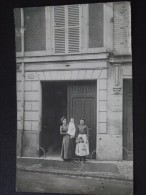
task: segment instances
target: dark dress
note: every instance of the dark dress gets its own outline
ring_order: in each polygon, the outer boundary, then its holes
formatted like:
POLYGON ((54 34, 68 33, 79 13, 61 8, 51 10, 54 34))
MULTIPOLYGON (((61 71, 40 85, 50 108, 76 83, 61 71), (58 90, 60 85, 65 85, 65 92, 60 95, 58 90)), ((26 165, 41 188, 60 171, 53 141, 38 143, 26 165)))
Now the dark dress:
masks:
POLYGON ((73 155, 73 140, 71 139, 69 134, 67 134, 68 129, 68 125, 62 125, 60 128, 60 134, 64 135, 63 136, 62 146, 61 153, 61 158, 66 160, 68 159, 72 159, 73 155))

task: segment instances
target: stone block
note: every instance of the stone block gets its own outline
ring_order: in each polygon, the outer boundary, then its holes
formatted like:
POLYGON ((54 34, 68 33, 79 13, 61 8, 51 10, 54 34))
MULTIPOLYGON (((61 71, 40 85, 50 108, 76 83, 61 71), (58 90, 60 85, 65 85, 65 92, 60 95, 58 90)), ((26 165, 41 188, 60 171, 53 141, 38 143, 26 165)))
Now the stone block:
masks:
POLYGON ((101 72, 101 70, 93 70, 92 77, 92 79, 98 79, 101 72))
POLYGON ((58 79, 61 80, 65 80, 65 78, 64 71, 59 71, 57 72, 58 76, 58 79))
POLYGON ((122 112, 115 112, 109 111, 107 115, 107 126, 108 132, 109 134, 118 135, 122 135, 122 112))
POLYGON ((22 83, 19 81, 17 81, 16 89, 18 93, 19 92, 22 91, 22 83))
POLYGON ((25 81, 24 88, 25 86, 25 91, 31 91, 32 90, 32 86, 31 81, 27 82, 29 81, 25 81))
POLYGON ((99 82, 99 88, 101 89, 105 89, 106 91, 107 87, 107 80, 105 79, 100 79, 99 82))
POLYGON ((17 111, 21 111, 21 101, 17 101, 17 111))
POLYGON ((99 111, 107 111, 107 101, 99 101, 99 111))
POLYGON ((38 131, 39 129, 39 123, 38 122, 34 122, 33 120, 32 125, 32 130, 34 130, 38 131))
POLYGON ((33 111, 38 111, 39 109, 39 102, 31 102, 32 110, 33 111))
POLYGON ((17 92, 17 101, 21 101, 22 97, 21 98, 22 94, 21 92, 17 92))
POLYGON ((107 112, 99 112, 99 122, 106 122, 107 114, 107 112))
POLYGON ((71 71, 64 71, 64 74, 65 80, 70 80, 71 78, 71 71))
POLYGON ((122 160, 122 136, 116 135, 100 134, 98 137, 98 145, 97 156, 97 160, 122 160))
POLYGON ((78 76, 79 71, 72 71, 71 79, 75 80, 79 77, 78 76))
POLYGON ((107 100, 107 91, 105 90, 100 90, 99 93, 99 100, 107 100))
POLYGON ((22 79, 22 74, 21 73, 17 73, 16 76, 17 81, 21 81, 22 79))
POLYGON ((123 76, 132 76, 132 66, 123 66, 123 76))
POLYGON ((99 123, 99 129, 98 133, 102 134, 106 133, 106 123, 99 123))
POLYGON ((86 70, 85 77, 85 79, 91 79, 92 77, 93 70, 86 70))
POLYGON ((51 74, 49 70, 48 72, 44 72, 45 80, 51 80, 51 74))
POLYGON ((33 121, 38 121, 39 119, 39 112, 25 112, 25 120, 30 121, 35 120, 33 121))
POLYGON ((19 119, 17 122, 17 130, 22 130, 23 128, 22 123, 19 119))
POLYGON ((34 80, 39 80, 37 76, 36 72, 26 72, 25 75, 25 80, 31 80, 29 81, 34 80))
POLYGON ((39 80, 45 80, 44 72, 36 72, 36 74, 39 80))
POLYGON ((24 131, 23 142, 23 156, 26 157, 38 157, 39 155, 39 132, 35 131, 24 131))
POLYGON ((22 117, 21 112, 22 111, 17 111, 17 120, 20 121, 21 119, 21 115, 22 117))
POLYGON ((82 79, 81 80, 85 78, 85 72, 87 71, 83 70, 80 70, 78 75, 78 79, 82 79))
POLYGON ((102 71, 100 75, 100 79, 106 79, 107 77, 107 69, 106 69, 102 70, 102 71))
POLYGON ((28 101, 33 101, 31 100, 38 101, 39 99, 39 92, 25 92, 25 100, 28 101))
POLYGON ((27 111, 31 111, 32 109, 32 102, 29 102, 25 101, 25 110, 27 111))
POLYGON ((37 82, 38 81, 33 81, 32 84, 32 91, 39 91, 40 86, 40 82, 39 81, 37 82))
POLYGON ((17 150, 16 148, 17 152, 17 156, 20 156, 21 154, 21 131, 17 131, 17 150))
POLYGON ((58 75, 56 71, 51 71, 51 79, 54 80, 58 80, 58 75))
POLYGON ((24 129, 27 130, 32 130, 31 126, 31 122, 29 121, 25 121, 24 124, 24 129))

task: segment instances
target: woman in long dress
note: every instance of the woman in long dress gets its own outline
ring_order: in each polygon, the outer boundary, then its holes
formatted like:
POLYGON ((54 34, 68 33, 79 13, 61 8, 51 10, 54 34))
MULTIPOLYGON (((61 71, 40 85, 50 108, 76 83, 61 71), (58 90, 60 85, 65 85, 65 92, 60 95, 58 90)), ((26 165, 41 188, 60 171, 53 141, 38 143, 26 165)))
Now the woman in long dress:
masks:
POLYGON ((89 154, 89 140, 88 142, 89 136, 88 127, 89 126, 85 125, 85 119, 80 119, 80 123, 77 127, 76 132, 76 147, 75 154, 79 157, 79 161, 82 163, 85 163, 86 159, 86 156, 90 155, 89 154))
POLYGON ((67 132, 68 132, 68 126, 67 121, 65 117, 63 117, 61 118, 62 126, 60 126, 60 134, 63 135, 62 147, 61 152, 61 157, 63 160, 64 161, 71 161, 73 156, 73 145, 71 137, 67 132))

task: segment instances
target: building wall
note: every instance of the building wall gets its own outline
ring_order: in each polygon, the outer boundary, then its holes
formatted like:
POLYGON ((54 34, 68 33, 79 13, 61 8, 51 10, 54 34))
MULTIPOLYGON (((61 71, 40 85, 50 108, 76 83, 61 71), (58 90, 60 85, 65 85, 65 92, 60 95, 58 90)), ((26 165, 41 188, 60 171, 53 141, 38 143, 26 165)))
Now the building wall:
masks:
MULTIPOLYGON (((97 80, 97 87, 98 85, 97 93, 98 97, 97 118, 98 123, 97 124, 97 130, 98 128, 100 133, 106 131, 106 112, 107 90, 107 63, 99 60, 100 61, 88 62, 85 61, 81 62, 77 62, 71 63, 70 68, 59 71, 49 70, 51 64, 48 64, 48 71, 30 72, 29 71, 25 72, 24 92, 25 102, 24 122, 23 141, 22 145, 23 149, 23 156, 39 156, 39 134, 41 130, 41 103, 42 105, 41 98, 41 81, 51 81, 72 80, 97 80), (86 69, 87 65, 90 66, 90 70, 86 69), (78 68, 71 68, 78 64, 78 68), (82 66, 82 71, 81 69, 82 66)), ((18 109, 18 137, 17 142, 18 146, 18 150, 17 154, 20 155, 21 139, 21 132, 22 128, 21 116, 22 112, 21 111, 22 107, 19 101, 21 98, 21 91, 19 90, 21 87, 21 82, 17 81, 17 93, 19 94, 17 99, 18 105, 17 103, 18 109)), ((17 79, 21 78, 21 73, 17 73, 17 79)), ((36 64, 43 69, 47 65, 42 65, 36 64)), ((30 69, 34 66, 29 64, 28 66, 30 69)), ((56 64, 59 69, 60 64, 56 64)), ((63 66, 65 67, 66 62, 63 66)), ((27 68, 27 63, 26 66, 27 68)), ((98 133, 97 136, 98 138, 98 133)))
POLYGON ((130 2, 114 2, 113 10, 114 20, 114 50, 115 54, 119 54, 123 55, 126 54, 131 54, 131 13, 130 2))
POLYGON ((107 84, 107 121, 106 126, 107 124, 106 132, 103 133, 99 135, 99 140, 98 159, 103 160, 122 160, 123 158, 123 129, 122 125, 123 117, 123 79, 128 78, 132 78, 132 71, 131 64, 126 64, 122 66, 120 65, 118 66, 119 76, 119 85, 117 86, 115 85, 116 67, 117 66, 111 66, 108 68, 107 77, 108 77, 107 84), (117 91, 117 95, 114 90, 116 87, 117 91))
POLYGON ((17 61, 20 68, 17 73, 17 154, 19 157, 22 151, 22 156, 29 156, 34 157, 39 156, 39 137, 41 129, 41 81, 45 81, 76 80, 97 80, 97 133, 96 152, 98 160, 122 160, 123 156, 122 152, 123 138, 122 120, 123 108, 123 78, 132 78, 131 40, 131 21, 130 4, 127 2, 116 2, 112 4, 108 3, 104 5, 104 9, 110 16, 110 20, 108 15, 104 15, 104 28, 107 32, 104 31, 104 44, 107 48, 98 51, 94 54, 89 54, 83 55, 78 54, 74 55, 68 55, 56 57, 51 56, 31 57, 17 58, 17 61), (24 94, 25 103, 24 110, 24 127, 22 118, 23 114, 22 100, 22 77, 21 70, 22 72, 21 63, 24 62, 25 69, 24 94), (105 24, 108 24, 107 29, 105 24), (112 38, 113 35, 114 41, 112 38))

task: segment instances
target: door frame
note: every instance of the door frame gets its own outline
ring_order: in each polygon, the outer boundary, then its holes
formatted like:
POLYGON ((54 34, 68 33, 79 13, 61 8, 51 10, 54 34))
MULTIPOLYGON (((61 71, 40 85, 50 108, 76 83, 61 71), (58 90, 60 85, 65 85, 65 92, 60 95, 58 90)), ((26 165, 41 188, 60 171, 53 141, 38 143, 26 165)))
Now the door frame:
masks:
MULTIPOLYGON (((96 161, 98 158, 99 142, 98 138, 99 130, 99 76, 97 79, 91 79, 91 81, 94 80, 96 83, 96 150, 93 152, 96 152, 96 161)), ((40 148, 40 134, 42 130, 42 82, 44 82, 45 81, 40 80, 39 81, 39 101, 40 99, 39 104, 39 136, 38 140, 39 146, 40 148)), ((87 81, 89 80, 86 79, 81 80, 62 80, 68 82, 79 81, 83 81, 83 80, 87 81)), ((52 80, 45 80, 46 83, 47 82, 52 82, 52 80)), ((61 81, 59 80, 53 80, 59 82, 61 81)), ((67 105, 68 103, 68 99, 70 98, 67 98, 67 105)), ((68 91, 67 89, 67 96, 69 92, 68 91)), ((68 111, 68 107, 67 109, 67 113, 69 113, 68 111)))
MULTIPOLYGON (((70 99, 70 92, 69 88, 72 83, 74 82, 87 81, 85 82, 90 81, 92 82, 93 80, 95 83, 96 90, 95 97, 95 120, 94 118, 95 122, 95 137, 96 135, 95 144, 95 150, 92 152, 93 154, 90 154, 93 155, 95 153, 96 153, 96 158, 94 159, 97 159, 98 147, 97 140, 98 142, 98 120, 99 104, 99 84, 98 80, 94 80, 96 79, 92 80, 71 80, 68 85, 67 88, 67 106, 68 104, 67 111, 67 119, 69 119, 70 115, 70 107, 69 103, 70 99)), ((77 97, 81 98, 81 95, 80 95, 77 97)), ((92 95, 91 97, 93 97, 92 95)))

